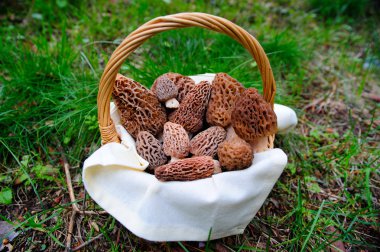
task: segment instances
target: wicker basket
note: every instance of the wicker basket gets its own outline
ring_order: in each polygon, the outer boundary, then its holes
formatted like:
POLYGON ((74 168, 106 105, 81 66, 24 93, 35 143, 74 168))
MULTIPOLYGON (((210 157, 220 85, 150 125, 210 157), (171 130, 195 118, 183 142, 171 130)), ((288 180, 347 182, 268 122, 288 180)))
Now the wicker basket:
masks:
POLYGON ((146 23, 130 34, 117 48, 112 55, 105 69, 100 82, 98 97, 98 118, 103 146, 96 151, 84 162, 83 171, 83 181, 86 189, 90 195, 96 202, 137 236, 154 241, 202 241, 219 238, 242 233, 265 201, 287 163, 287 157, 281 149, 273 149, 273 142, 274 136, 268 137, 269 150, 256 154, 252 164, 249 168, 239 171, 218 173, 209 178, 186 182, 160 182, 152 175, 141 171, 126 164, 133 162, 126 155, 128 151, 135 151, 133 139, 118 122, 118 118, 110 114, 110 100, 117 73, 125 60, 133 51, 149 38, 160 32, 180 28, 196 26, 226 34, 237 41, 246 48, 256 61, 262 77, 264 98, 273 105, 276 86, 268 59, 263 49, 254 37, 240 27, 223 18, 203 13, 181 13, 157 18, 146 23), (126 147, 119 143, 121 139, 129 141, 130 145, 126 147))
MULTIPOLYGON (((178 14, 170 15, 156 18, 146 23, 133 32, 116 48, 107 64, 100 81, 98 96, 98 118, 102 141, 103 143, 116 142, 120 142, 114 125, 110 116, 110 99, 117 74, 121 66, 128 56, 149 38, 161 32, 180 28, 193 27, 200 27, 226 34, 237 41, 246 48, 255 60, 260 71, 263 83, 263 96, 265 100, 273 105, 276 88, 274 77, 269 61, 263 49, 257 40, 246 31, 237 25, 223 18, 203 13, 180 13, 178 14)), ((272 148, 274 137, 271 137, 269 141, 272 148)))

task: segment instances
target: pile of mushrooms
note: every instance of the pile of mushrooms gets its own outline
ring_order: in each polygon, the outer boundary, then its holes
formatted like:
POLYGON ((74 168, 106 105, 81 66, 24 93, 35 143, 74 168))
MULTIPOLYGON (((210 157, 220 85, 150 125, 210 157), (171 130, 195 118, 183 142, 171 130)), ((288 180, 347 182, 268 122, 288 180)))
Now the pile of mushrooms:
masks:
POLYGON ((225 73, 217 73, 212 83, 204 80, 197 84, 190 78, 177 73, 167 73, 158 77, 154 82, 150 90, 139 83, 122 75, 118 74, 113 92, 113 98, 119 110, 122 125, 135 138, 137 153, 149 162, 148 172, 153 172, 159 181, 188 181, 210 177, 214 174, 224 171, 240 170, 251 166, 255 153, 268 150, 268 138, 275 134, 277 130, 277 119, 271 105, 253 88, 246 88, 236 80, 225 73))

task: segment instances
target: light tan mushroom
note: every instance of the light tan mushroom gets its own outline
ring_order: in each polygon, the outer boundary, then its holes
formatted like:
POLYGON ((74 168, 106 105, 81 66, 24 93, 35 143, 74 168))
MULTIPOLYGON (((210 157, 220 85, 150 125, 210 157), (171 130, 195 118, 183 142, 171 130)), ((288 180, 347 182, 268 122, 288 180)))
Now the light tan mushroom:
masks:
POLYGON ((221 167, 225 168, 227 170, 239 170, 244 169, 248 167, 252 164, 253 156, 253 151, 250 145, 242 139, 236 135, 232 127, 228 127, 227 136, 226 140, 219 145, 218 150, 218 156, 221 167))
POLYGON ((209 156, 214 157, 216 156, 219 144, 223 142, 226 137, 226 132, 223 127, 217 126, 213 126, 197 134, 190 142, 190 151, 193 155, 198 156, 209 156))
POLYGON ((167 158, 164 152, 161 144, 158 139, 157 139, 150 133, 146 131, 140 131, 137 136, 136 143, 136 149, 138 154, 142 157, 149 162, 149 168, 152 170, 159 166, 163 165, 167 162, 167 158))
POLYGON ((232 115, 232 125, 237 135, 252 145, 256 150, 254 151, 263 150, 262 145, 268 144, 268 137, 275 134, 277 130, 277 118, 272 108, 271 104, 265 101, 263 97, 253 88, 247 88, 240 96, 237 100, 232 115), (256 149, 256 148, 259 144, 260 146, 256 149))
POLYGON ((139 83, 120 74, 118 74, 116 80, 115 87, 113 91, 113 98, 120 112, 121 122, 124 127, 132 136, 136 138, 138 133, 139 132, 144 130, 149 132, 154 135, 158 135, 162 130, 164 124, 167 120, 166 112, 164 108, 153 93, 139 83))
POLYGON ((209 156, 202 156, 196 157, 188 158, 176 161, 156 168, 155 173, 156 178, 161 181, 189 181, 211 177, 212 175, 221 171, 218 161, 214 160, 209 156))
POLYGON ((166 122, 164 126, 163 137, 163 146, 164 152, 167 156, 171 156, 171 162, 180 159, 187 157, 189 154, 189 147, 190 149, 189 142, 190 142, 188 134, 182 126, 178 124, 170 122, 166 122))
POLYGON ((179 104, 179 103, 176 98, 178 94, 178 89, 174 82, 165 75, 163 75, 157 78, 152 86, 151 90, 157 97, 160 102, 165 103, 166 108, 178 108, 179 104))
POLYGON ((211 89, 211 85, 206 81, 202 81, 193 88, 186 96, 181 103, 178 109, 169 116, 169 121, 182 125, 188 133, 194 133, 199 131, 203 126, 203 120, 205 112, 208 102, 210 94, 211 89))
POLYGON ((206 115, 206 119, 209 124, 224 127, 228 127, 231 123, 231 115, 235 105, 236 100, 244 90, 243 85, 229 75, 225 73, 217 73, 212 83, 212 87, 210 99, 207 110, 206 115))

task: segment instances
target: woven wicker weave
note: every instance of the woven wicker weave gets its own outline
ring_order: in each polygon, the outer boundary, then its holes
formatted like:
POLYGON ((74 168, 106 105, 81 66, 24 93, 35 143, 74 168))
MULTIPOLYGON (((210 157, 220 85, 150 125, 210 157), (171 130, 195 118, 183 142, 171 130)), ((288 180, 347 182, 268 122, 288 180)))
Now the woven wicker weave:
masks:
MULTIPOLYGON (((257 40, 245 30, 230 21, 220 17, 202 13, 181 13, 170 15, 156 18, 142 25, 128 36, 123 41, 115 50, 106 66, 100 81, 97 100, 98 106, 98 118, 102 141, 103 144, 111 142, 120 142, 114 125, 110 117, 110 99, 117 74, 121 66, 128 56, 148 39, 157 34, 164 31, 189 27, 200 27, 215 31, 229 36, 240 43, 252 56, 255 60, 260 71, 263 83, 263 93, 264 99, 273 105, 276 88, 275 82, 269 61, 263 49, 257 40)), ((268 138, 270 147, 273 147, 273 142, 274 136, 268 138)))

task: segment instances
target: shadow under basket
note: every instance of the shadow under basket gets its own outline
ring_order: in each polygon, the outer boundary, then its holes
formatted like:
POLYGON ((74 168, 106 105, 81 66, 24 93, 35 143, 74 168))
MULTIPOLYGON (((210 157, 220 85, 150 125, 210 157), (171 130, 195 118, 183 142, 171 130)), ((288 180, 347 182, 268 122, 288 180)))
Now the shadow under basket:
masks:
POLYGON ((205 241, 243 233, 245 229, 262 205, 278 179, 287 163, 287 157, 281 149, 273 148, 274 136, 269 137, 271 148, 263 152, 255 154, 252 165, 247 169, 216 174, 209 178, 186 182, 162 182, 157 180, 155 176, 143 171, 146 165, 136 153, 135 143, 133 139, 122 126, 115 110, 111 110, 110 99, 117 73, 127 57, 146 40, 158 33, 168 30, 196 26, 223 33, 233 38, 246 48, 256 61, 263 81, 263 96, 265 100, 273 105, 275 92, 275 83, 268 59, 264 51, 256 39, 242 28, 223 18, 203 13, 181 13, 157 18, 146 23, 130 34, 117 48, 112 55, 105 69, 100 82, 98 97, 98 117, 102 141, 103 145, 85 161, 83 169, 83 179, 85 187, 91 197, 103 208, 133 233, 142 238, 153 241, 205 241))

